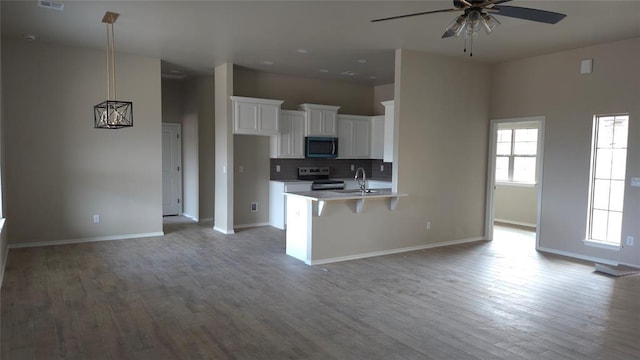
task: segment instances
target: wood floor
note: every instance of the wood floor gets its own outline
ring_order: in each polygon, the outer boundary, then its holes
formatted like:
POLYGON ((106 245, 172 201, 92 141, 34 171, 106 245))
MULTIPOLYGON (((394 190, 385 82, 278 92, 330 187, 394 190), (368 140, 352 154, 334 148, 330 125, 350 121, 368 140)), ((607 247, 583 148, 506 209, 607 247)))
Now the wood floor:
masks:
POLYGON ((614 278, 593 272, 593 263, 584 263, 534 252, 533 236, 522 231, 497 228, 496 240, 311 267, 285 255, 284 232, 268 227, 243 230, 233 235, 219 235, 207 225, 185 224, 174 221, 165 225, 165 237, 10 250, 1 298, 1 359, 466 359, 640 359, 640 276, 614 278))

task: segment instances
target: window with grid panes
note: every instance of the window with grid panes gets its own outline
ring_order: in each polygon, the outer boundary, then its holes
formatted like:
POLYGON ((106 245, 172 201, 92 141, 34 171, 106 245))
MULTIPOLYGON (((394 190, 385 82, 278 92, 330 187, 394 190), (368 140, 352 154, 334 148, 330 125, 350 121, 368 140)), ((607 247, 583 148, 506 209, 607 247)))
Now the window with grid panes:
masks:
POLYGON ((538 128, 504 128, 498 130, 497 136, 496 159, 496 182, 508 182, 534 184, 536 180, 536 162, 537 150, 538 128))
POLYGON ((588 240, 618 245, 621 241, 627 150, 628 128, 628 115, 611 115, 607 116, 595 116, 594 123, 590 190, 588 240))

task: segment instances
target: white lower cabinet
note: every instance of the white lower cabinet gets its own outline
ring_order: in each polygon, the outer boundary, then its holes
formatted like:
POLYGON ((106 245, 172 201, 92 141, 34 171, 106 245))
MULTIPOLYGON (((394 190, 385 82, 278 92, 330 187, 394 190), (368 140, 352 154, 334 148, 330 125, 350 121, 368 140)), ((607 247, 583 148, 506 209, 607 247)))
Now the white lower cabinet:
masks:
POLYGON ((269 224, 274 227, 284 230, 286 229, 286 200, 284 194, 286 192, 290 192, 311 191, 312 181, 299 181, 270 181, 269 206, 269 224))

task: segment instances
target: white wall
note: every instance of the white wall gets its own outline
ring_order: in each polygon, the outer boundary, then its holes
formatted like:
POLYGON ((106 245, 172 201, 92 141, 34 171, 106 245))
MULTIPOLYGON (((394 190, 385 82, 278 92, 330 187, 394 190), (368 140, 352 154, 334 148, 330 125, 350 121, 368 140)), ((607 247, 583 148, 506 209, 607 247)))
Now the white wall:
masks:
MULTIPOLYGON (((640 246, 625 247, 618 251, 608 250, 586 246, 583 242, 586 234, 592 125, 594 114, 630 113, 627 178, 640 176, 640 164, 636 159, 640 158, 640 76, 637 64, 640 57, 640 38, 626 40, 499 64, 493 68, 491 95, 491 118, 511 118, 541 115, 546 117, 545 146, 543 165, 543 187, 540 235, 540 247, 551 251, 589 258, 604 259, 617 262, 640 265, 640 246), (580 61, 584 59, 593 59, 593 74, 580 75, 580 61)), ((623 237, 630 235, 640 240, 640 190, 626 185, 624 204, 623 237)))
POLYGON ((118 98, 133 101, 134 127, 116 130, 93 129, 93 106, 106 98, 104 51, 51 45, 37 42, 6 42, 2 44, 2 66, 4 94, 4 103, 6 194, 6 216, 8 220, 8 236, 11 244, 155 233, 162 232, 161 163, 161 89, 159 60, 136 56, 116 54, 118 98), (100 223, 93 224, 92 214, 100 214, 100 223))

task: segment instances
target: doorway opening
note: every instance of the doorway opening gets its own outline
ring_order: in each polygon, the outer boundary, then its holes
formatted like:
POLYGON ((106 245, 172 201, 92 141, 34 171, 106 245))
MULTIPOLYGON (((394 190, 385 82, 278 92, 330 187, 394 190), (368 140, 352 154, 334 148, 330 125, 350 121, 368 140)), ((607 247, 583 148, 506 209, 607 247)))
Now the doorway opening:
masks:
MULTIPOLYGON (((539 237, 542 185, 542 169, 544 130, 544 117, 529 117, 525 118, 498 119, 491 121, 491 125, 487 183, 487 203, 485 227, 486 231, 485 235, 488 240, 492 240, 497 236, 506 236, 515 232, 509 230, 524 232, 529 232, 532 237, 535 233, 535 248, 539 248, 539 237), (500 231, 495 231, 498 226, 500 231)), ((520 246, 530 246, 530 242, 519 241, 520 246)))

